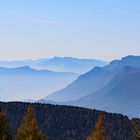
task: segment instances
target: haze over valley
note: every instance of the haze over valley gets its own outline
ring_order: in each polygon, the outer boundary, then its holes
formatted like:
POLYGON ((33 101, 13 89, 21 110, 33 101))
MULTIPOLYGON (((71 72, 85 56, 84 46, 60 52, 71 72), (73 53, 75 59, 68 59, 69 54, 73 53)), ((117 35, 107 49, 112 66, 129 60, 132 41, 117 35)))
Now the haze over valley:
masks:
POLYGON ((140 79, 140 56, 127 56, 125 57, 124 57, 120 60, 115 60, 111 62, 107 65, 103 67, 96 67, 84 74, 79 76, 77 79, 67 86, 61 90, 55 92, 49 95, 45 98, 40 100, 39 102, 47 103, 48 102, 60 104, 71 105, 90 108, 96 108, 101 110, 105 110, 110 112, 114 112, 121 113, 127 115, 131 117, 139 117, 140 115, 139 111, 140 101, 139 103, 140 97, 140 85, 139 87, 140 79))
POLYGON ((85 59, 69 58, 67 57, 63 58, 59 57, 55 57, 51 59, 30 60, 20 61, 0 61, 0 93, 1 91, 0 97, 2 101, 27 101, 31 100, 35 101, 47 95, 48 94, 61 89, 76 79, 80 74, 80 72, 85 72, 91 69, 95 66, 98 65, 98 66, 102 66, 106 65, 106 62, 100 61, 99 60, 85 59))

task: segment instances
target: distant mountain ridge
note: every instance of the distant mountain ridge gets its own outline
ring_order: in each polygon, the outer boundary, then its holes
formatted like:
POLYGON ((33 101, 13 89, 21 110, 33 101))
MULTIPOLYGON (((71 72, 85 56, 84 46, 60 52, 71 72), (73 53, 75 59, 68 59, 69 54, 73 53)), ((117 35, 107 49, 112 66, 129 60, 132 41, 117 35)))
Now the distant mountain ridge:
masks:
POLYGON ((23 66, 25 67, 10 68, 6 68, 0 67, 0 96, 1 100, 6 101, 15 101, 22 100, 30 98, 31 99, 36 100, 47 94, 45 93, 49 93, 51 92, 62 88, 74 80, 79 76, 79 74, 68 72, 55 72, 47 70, 38 70, 31 68, 28 66, 23 66))
POLYGON ((47 97, 46 96, 46 100, 50 100, 58 102, 63 102, 73 100, 75 100, 83 96, 85 96, 93 92, 97 91, 107 85, 110 81, 123 67, 127 65, 127 66, 131 66, 135 67, 140 68, 140 56, 128 56, 121 59, 122 60, 117 60, 113 61, 109 64, 103 67, 96 67, 94 68, 90 71, 78 77, 79 78, 67 86, 63 89, 55 92, 51 94, 47 97))
POLYGON ((57 75, 61 75, 62 73, 62 76, 70 74, 73 75, 80 75, 78 73, 66 72, 56 72, 48 70, 37 70, 33 68, 31 68, 28 66, 24 66, 22 67, 8 68, 0 67, 0 74, 19 74, 17 73, 22 74, 49 74, 53 76, 57 75))
POLYGON ((80 75, 79 72, 85 72, 92 68, 96 65, 105 65, 106 63, 102 61, 90 59, 82 59, 67 57, 53 57, 55 58, 47 59, 29 60, 9 61, 0 61, 0 90, 1 94, 0 96, 1 100, 11 101, 14 100, 22 100, 22 101, 27 99, 36 100, 50 93, 61 89, 73 81, 80 75))
POLYGON ((5 67, 10 68, 17 67, 30 66, 31 68, 40 69, 38 70, 43 69, 52 71, 61 72, 69 72, 80 73, 84 73, 88 71, 94 67, 97 66, 104 66, 108 63, 103 61, 94 59, 84 59, 68 57, 55 57, 53 58, 45 59, 31 60, 27 60, 11 61, 0 61, 0 67, 5 67))

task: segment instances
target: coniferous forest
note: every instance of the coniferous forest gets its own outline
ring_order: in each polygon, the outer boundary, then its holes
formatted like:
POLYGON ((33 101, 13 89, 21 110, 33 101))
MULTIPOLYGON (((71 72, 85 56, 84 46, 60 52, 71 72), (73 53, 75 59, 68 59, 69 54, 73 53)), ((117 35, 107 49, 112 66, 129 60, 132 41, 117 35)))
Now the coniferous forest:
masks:
POLYGON ((140 119, 134 119, 130 120, 127 116, 124 116, 120 114, 115 114, 103 112, 95 110, 69 106, 63 106, 46 104, 42 104, 36 103, 33 104, 18 102, 1 103, 0 104, 1 111, 0 109, 0 140, 138 140, 140 137, 140 119))

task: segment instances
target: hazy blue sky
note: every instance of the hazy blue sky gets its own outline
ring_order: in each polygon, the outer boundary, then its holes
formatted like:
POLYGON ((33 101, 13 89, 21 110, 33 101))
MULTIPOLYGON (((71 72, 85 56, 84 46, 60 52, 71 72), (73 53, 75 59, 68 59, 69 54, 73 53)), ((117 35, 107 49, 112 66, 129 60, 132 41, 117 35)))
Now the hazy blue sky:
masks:
POLYGON ((102 59, 109 60, 123 56, 129 54, 140 55, 140 0, 0 0, 0 59, 4 59, 8 60, 15 59, 22 59, 33 58, 33 59, 45 57, 62 56, 70 56, 84 58, 97 58, 102 59))

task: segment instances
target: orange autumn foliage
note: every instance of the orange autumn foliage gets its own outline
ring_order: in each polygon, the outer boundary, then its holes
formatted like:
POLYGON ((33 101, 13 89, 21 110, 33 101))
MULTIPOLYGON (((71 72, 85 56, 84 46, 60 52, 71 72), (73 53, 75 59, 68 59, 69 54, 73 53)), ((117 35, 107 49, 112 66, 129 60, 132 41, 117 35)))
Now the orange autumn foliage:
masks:
POLYGON ((103 121, 103 113, 100 112, 98 118, 96 125, 96 130, 89 135, 86 140, 106 140, 105 131, 104 132, 103 121))
POLYGON ((28 106, 27 111, 27 113, 25 115, 23 123, 22 123, 20 128, 18 129, 17 134, 15 139, 18 140, 46 140, 46 139, 42 133, 40 131, 37 125, 37 124, 34 111, 32 107, 33 106, 28 106))

